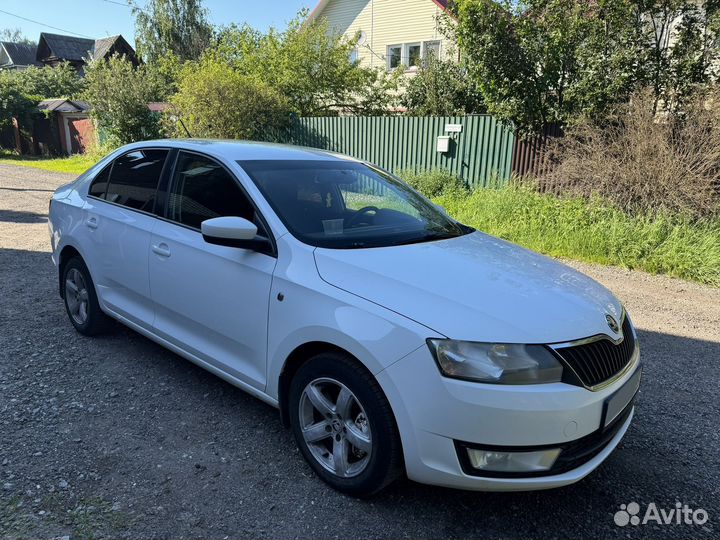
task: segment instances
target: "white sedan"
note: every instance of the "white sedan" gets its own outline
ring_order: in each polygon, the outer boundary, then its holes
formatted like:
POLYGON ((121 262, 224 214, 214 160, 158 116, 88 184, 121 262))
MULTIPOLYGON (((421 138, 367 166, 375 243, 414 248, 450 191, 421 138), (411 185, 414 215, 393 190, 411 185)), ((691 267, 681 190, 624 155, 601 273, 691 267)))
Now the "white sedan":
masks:
POLYGON ((360 497, 375 493, 403 473, 419 482, 466 489, 506 491, 551 488, 576 482, 596 468, 615 448, 631 423, 641 372, 636 334, 625 310, 609 291, 585 276, 557 262, 460 224, 398 179, 375 166, 333 153, 282 145, 201 140, 141 142, 118 149, 51 198, 49 226, 60 291, 71 322, 80 334, 98 335, 113 318, 279 409, 282 421, 291 428, 303 455, 318 476, 337 489, 360 497))

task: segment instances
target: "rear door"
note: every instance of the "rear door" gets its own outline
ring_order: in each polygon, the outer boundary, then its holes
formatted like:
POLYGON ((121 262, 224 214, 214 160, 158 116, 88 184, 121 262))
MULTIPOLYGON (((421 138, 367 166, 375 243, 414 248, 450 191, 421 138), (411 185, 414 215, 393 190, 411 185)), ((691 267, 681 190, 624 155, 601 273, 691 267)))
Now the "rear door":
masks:
POLYGON ((153 231, 150 249, 150 288, 155 306, 155 333, 204 361, 254 387, 263 390, 266 382, 266 358, 269 297, 276 257, 248 250, 208 244, 203 239, 199 228, 203 220, 223 216, 238 216, 254 221, 258 227, 258 235, 269 236, 263 220, 235 177, 217 161, 198 153, 179 151, 169 189, 166 220, 159 220, 153 231))
POLYGON ((169 153, 169 149, 139 149, 128 152, 117 158, 97 176, 90 187, 85 208, 86 212, 84 226, 88 228, 89 247, 85 252, 101 303, 109 310, 144 328, 151 329, 154 313, 149 287, 148 264, 151 231, 157 219, 154 214, 158 195, 158 186, 169 153))

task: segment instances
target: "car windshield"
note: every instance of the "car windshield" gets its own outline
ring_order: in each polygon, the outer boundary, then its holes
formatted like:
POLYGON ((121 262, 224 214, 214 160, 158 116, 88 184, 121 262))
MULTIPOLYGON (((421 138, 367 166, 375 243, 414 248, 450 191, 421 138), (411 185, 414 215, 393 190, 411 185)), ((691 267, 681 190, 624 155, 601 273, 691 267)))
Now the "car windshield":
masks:
POLYGON ((248 160, 238 162, 256 184, 290 232, 301 241, 314 246, 343 249, 391 246, 451 238, 467 234, 471 229, 456 222, 435 206, 398 179, 382 171, 359 162, 336 160, 248 160))

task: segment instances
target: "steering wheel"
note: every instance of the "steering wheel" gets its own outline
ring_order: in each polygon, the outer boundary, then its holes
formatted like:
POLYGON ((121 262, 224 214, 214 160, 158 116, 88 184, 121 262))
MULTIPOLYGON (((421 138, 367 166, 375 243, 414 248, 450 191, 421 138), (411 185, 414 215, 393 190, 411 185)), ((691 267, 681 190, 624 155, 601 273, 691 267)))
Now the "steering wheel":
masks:
POLYGON ((366 206, 356 211, 356 213, 350 217, 347 221, 346 227, 349 228, 354 224, 362 217, 366 214, 373 211, 376 215, 380 210, 375 206, 366 206))

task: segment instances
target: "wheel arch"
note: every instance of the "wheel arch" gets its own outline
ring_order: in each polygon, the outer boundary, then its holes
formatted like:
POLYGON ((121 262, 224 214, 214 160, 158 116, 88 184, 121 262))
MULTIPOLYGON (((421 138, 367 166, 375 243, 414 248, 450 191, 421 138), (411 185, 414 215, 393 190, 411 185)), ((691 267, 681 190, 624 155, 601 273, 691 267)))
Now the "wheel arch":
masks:
POLYGON ((58 267, 58 284, 60 297, 64 299, 62 280, 65 266, 69 260, 75 257, 78 257, 85 262, 81 254, 75 246, 69 244, 64 246, 60 252, 58 267))
POLYGON ((367 369, 367 368, 357 357, 345 349, 332 343, 321 341, 311 341, 298 346, 289 354, 284 363, 280 373, 278 384, 278 404, 282 423, 285 427, 289 427, 288 395, 291 381, 295 374, 301 366, 313 357, 321 353, 332 352, 343 354, 367 369))

